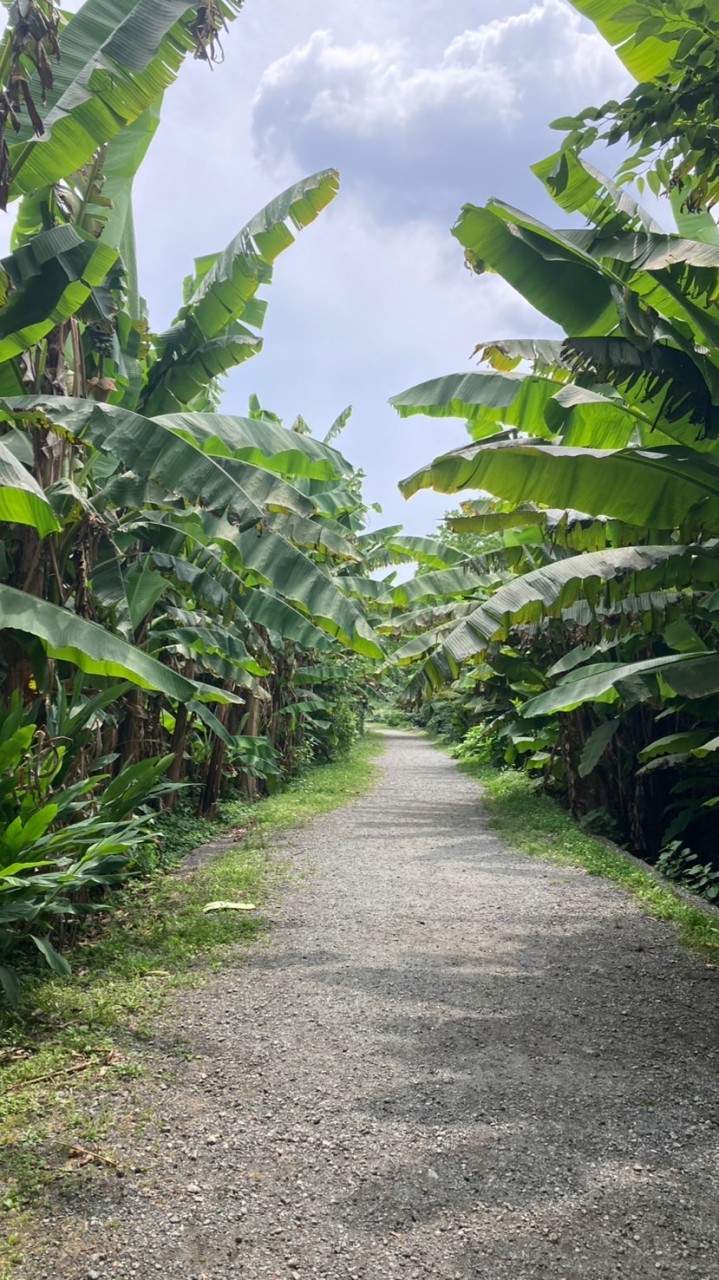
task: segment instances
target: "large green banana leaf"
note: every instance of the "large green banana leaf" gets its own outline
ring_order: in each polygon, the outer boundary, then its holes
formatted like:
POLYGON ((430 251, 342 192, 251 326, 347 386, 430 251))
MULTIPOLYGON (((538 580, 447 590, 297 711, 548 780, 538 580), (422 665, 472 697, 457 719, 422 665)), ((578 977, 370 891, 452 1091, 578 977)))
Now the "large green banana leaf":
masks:
POLYGON ((305 611, 316 625, 357 652, 376 658, 383 656, 383 651, 374 633, 353 601, 345 596, 340 587, 343 578, 333 579, 303 553, 271 529, 263 526, 241 532, 226 520, 207 515, 202 518, 208 539, 220 545, 227 554, 230 566, 247 575, 249 584, 267 584, 290 603, 305 611))
POLYGON ((584 16, 594 22, 602 36, 612 45, 626 67, 638 81, 643 82, 670 73, 677 47, 685 31, 695 25, 683 5, 681 11, 675 6, 656 5, 655 0, 642 0, 629 6, 625 0, 571 0, 573 7, 584 16))
POLYGON ((488 533, 512 530, 537 531, 532 534, 531 541, 546 541, 577 551, 593 551, 610 547, 634 545, 646 540, 646 529, 641 526, 631 525, 603 516, 593 516, 569 509, 540 508, 531 503, 509 510, 500 507, 448 519, 448 524, 456 533, 488 533))
POLYGON ((2 268, 13 287, 0 311, 0 363, 10 360, 36 344, 56 326, 76 313, 88 299, 93 288, 102 284, 118 258, 118 251, 110 246, 82 236, 69 224, 43 231, 2 260, 2 268))
MULTIPOLYGON (((352 574, 341 574, 338 578, 342 591, 346 596, 360 600, 366 603, 371 602, 376 602, 387 596, 388 590, 387 580, 374 579, 352 574)), ((392 580, 394 575, 389 575, 392 580)))
POLYGON ((553 434, 545 425, 545 410, 550 399, 564 384, 545 377, 495 371, 448 375, 417 385, 390 399, 390 403, 403 418, 419 413, 434 417, 452 416, 466 419, 469 432, 475 440, 497 432, 503 426, 521 427, 523 431, 539 436, 553 434))
MULTIPOLYGON (((244 542, 236 527, 204 513, 193 513, 186 517, 177 512, 166 514, 148 511, 123 526, 134 538, 140 532, 154 549, 152 553, 153 562, 174 581, 187 587, 196 599, 211 609, 224 613, 231 603, 235 608, 235 625, 257 622, 284 639, 290 639, 308 649, 324 649, 329 643, 327 633, 334 636, 331 611, 347 624, 351 625, 343 590, 338 588, 343 579, 332 579, 282 538, 275 539, 275 548, 283 547, 285 554, 269 566, 246 563, 255 560, 256 529, 244 542), (307 607, 312 588, 329 615, 322 631, 291 605, 274 594, 275 585, 281 593, 288 584, 302 606, 307 607), (305 578, 304 589, 291 581, 290 570, 294 564, 295 579, 305 578), (270 584, 259 569, 272 573, 276 580, 270 584), (264 584, 255 590, 248 584, 256 580, 264 584)), ((265 546, 271 531, 264 529, 265 546)))
POLYGON ((513 627, 523 623, 536 622, 547 616, 557 616, 577 600, 584 599, 595 606, 604 600, 607 590, 613 595, 653 591, 660 588, 698 587, 716 583, 719 579, 719 557, 700 547, 665 546, 627 547, 575 556, 536 569, 503 585, 447 637, 445 647, 455 662, 463 662, 483 651, 490 641, 506 639, 513 627))
MULTIPOLYGON (((192 10, 185 0, 87 0, 60 33, 61 60, 54 72, 54 85, 43 108, 35 75, 30 78, 31 89, 46 132, 36 140, 28 123, 24 121, 18 141, 9 147, 12 177, 10 198, 52 184, 76 172, 104 145, 133 123, 173 82, 187 53, 196 46, 188 28, 192 10)), ((223 11, 227 20, 236 16, 241 6, 236 0, 223 0, 223 11)))
POLYGON ((326 632, 319 629, 304 615, 266 588, 248 591, 243 601, 244 612, 248 619, 283 640, 291 640, 307 651, 317 650, 324 651, 332 646, 333 640, 326 632))
POLYGON ((151 633, 152 644, 159 641, 162 654, 173 654, 196 660, 201 670, 208 671, 225 679, 235 679, 239 670, 260 678, 268 674, 268 667, 261 664, 248 650, 235 629, 220 625, 216 620, 206 625, 193 624, 178 625, 167 619, 160 619, 153 627, 151 633), (221 660, 221 666, 217 665, 216 659, 221 660))
POLYGON ((219 457, 234 457, 276 472, 293 480, 297 477, 332 481, 339 477, 352 475, 352 468, 339 452, 309 436, 303 435, 263 419, 233 416, 217 413, 181 413, 161 416, 157 419, 162 425, 192 441, 206 453, 219 457))
POLYGON ((454 622, 472 613, 476 607, 476 601, 470 600, 454 600, 440 604, 422 605, 408 613, 396 615, 382 621, 377 626, 377 630, 383 634, 398 636, 412 632, 422 632, 428 629, 435 628, 446 622, 454 622))
MULTIPOLYGON (((707 452, 717 450, 716 437, 706 437, 702 424, 693 419, 697 398, 688 391, 689 404, 685 417, 669 422, 662 414, 666 401, 666 389, 660 386, 654 395, 648 395, 647 378, 632 388, 598 391, 563 380, 509 373, 449 375, 419 385, 389 400, 403 418, 419 413, 434 417, 453 416, 465 418, 470 436, 479 441, 504 428, 516 428, 537 438, 560 438, 563 444, 615 450, 636 442, 648 447, 679 442, 707 452)), ((594 339, 591 346, 607 345, 605 363, 612 362, 611 344, 616 346, 616 340, 594 339)), ((701 385, 701 376, 695 369, 696 382, 701 385)))
MULTIPOLYGON (((154 400, 155 405, 176 408, 201 402, 211 384, 226 373, 262 351, 262 339, 239 322, 233 322, 226 333, 202 343, 193 350, 191 359, 183 358, 176 360, 165 373, 163 396, 154 400)), ((153 401, 148 401, 148 413, 153 407, 153 401)), ((200 407, 212 407, 210 402, 200 407)))
POLYGON ((719 654, 703 654, 681 653, 630 663, 600 664, 574 672, 558 686, 526 702, 522 708, 522 715, 532 717, 568 711, 588 702, 613 702, 621 696, 621 685, 644 676, 661 676, 664 682, 677 694, 692 699, 706 697, 719 692, 719 654))
POLYGON ((453 231, 474 270, 482 272, 488 268, 498 273, 535 307, 569 333, 606 334, 617 325, 619 318, 610 285, 621 281, 606 279, 594 259, 571 244, 559 234, 536 222, 533 241, 518 235, 520 214, 493 201, 487 208, 465 205, 453 231), (511 213, 516 220, 510 224, 507 216, 511 213), (556 256, 550 261, 552 251, 556 256))
MULTIPOLYGON (((315 625, 355 650, 372 657, 382 657, 382 649, 360 610, 347 595, 342 576, 333 577, 264 522, 243 532, 226 519, 201 510, 183 518, 179 512, 163 518, 158 528, 168 530, 200 549, 201 556, 221 548, 224 563, 216 568, 216 588, 223 591, 229 586, 230 592, 248 618, 269 626, 258 614, 254 593, 248 589, 254 586, 269 587, 288 603, 307 613, 315 625), (225 572, 235 578, 246 595, 233 591, 232 584, 224 581, 225 572)), ((272 629, 279 630, 282 620, 281 610, 276 609, 272 629)), ((149 529, 153 522, 151 517, 143 517, 142 526, 149 529)), ((186 560, 188 571, 197 572, 197 566, 186 560)), ((293 613, 285 620, 296 630, 293 613)))
POLYGON ((19 462, 0 440, 0 521, 28 525, 35 528, 41 537, 59 529, 59 523, 48 500, 30 472, 19 462))
POLYGON ((564 444, 605 448, 621 448, 632 443, 669 444, 675 440, 709 451, 717 448, 715 439, 704 439, 701 425, 687 417, 686 421, 667 424, 661 416, 665 393, 663 388, 652 398, 647 396, 644 384, 634 394, 605 391, 601 393, 566 381, 567 374, 560 380, 534 375, 522 375, 510 371, 449 375, 412 387, 389 401, 402 417, 420 414, 435 417, 451 416, 465 418, 470 435, 478 441, 504 428, 516 428, 535 437, 550 439, 559 435, 564 444))
POLYGON ((440 539, 401 534, 387 536, 386 543, 388 552, 403 561, 414 561, 431 569, 438 570, 459 566, 467 561, 466 553, 440 539))
POLYGON ((453 233, 464 246, 469 264, 480 273, 489 267, 498 273, 533 305, 569 333, 587 337, 612 333, 622 318, 618 299, 628 290, 670 322, 689 323, 696 341, 719 344, 719 323, 712 308, 704 305, 708 280, 705 267, 715 266, 716 246, 675 237, 634 232, 605 238, 595 230, 559 231, 496 199, 484 208, 465 206, 453 233))
MULTIPOLYGON (((554 201, 567 212, 580 214, 590 222, 598 226, 620 222, 623 229, 640 230, 661 235, 665 229, 623 188, 585 159, 566 148, 533 165, 532 170, 547 188, 554 201)), ((688 234, 690 225, 694 233, 699 226, 696 222, 679 228, 681 234, 688 234)), ((689 239, 703 239, 699 234, 691 234, 689 239)))
POLYGON ((340 178, 335 170, 326 170, 311 176, 289 188, 258 213, 202 274, 197 287, 181 309, 171 329, 158 338, 157 348, 159 357, 150 373, 146 390, 141 401, 141 410, 149 416, 178 412, 183 406, 174 391, 183 376, 195 382, 201 379, 201 353, 207 343, 226 334, 230 326, 247 317, 248 305, 254 302, 258 288, 272 279, 272 265, 279 254, 294 242, 293 232, 309 225, 337 194, 340 178))
POLYGON ((673 529, 692 517, 704 531, 719 531, 719 458, 693 453, 678 446, 652 450, 630 449, 615 451, 569 448, 528 441, 471 446, 443 455, 399 485, 406 498, 426 486, 448 494, 470 488, 484 490, 515 503, 539 502, 555 508, 574 507, 591 515, 604 515, 652 529, 673 529))
POLYGON ((360 558, 352 544, 344 535, 343 528, 327 518, 313 519, 294 514, 274 513, 267 517, 266 522, 268 527, 296 546, 324 555, 333 559, 358 563, 360 558))
POLYGON ((560 389, 546 406, 545 419, 550 434, 558 436, 564 445, 605 449, 620 449, 632 444, 640 444, 648 448, 672 444, 677 442, 707 451, 716 450, 716 441, 705 437, 701 425, 692 421, 689 414, 685 421, 668 423, 661 415, 666 392, 662 388, 654 398, 644 394, 644 385, 633 394, 627 391, 612 393, 608 387, 601 393, 590 388, 571 383, 560 389))
POLYGON ((496 577, 475 570, 469 561, 463 566, 419 574, 408 581, 391 587, 378 597, 378 603, 392 604, 397 607, 405 608, 425 599, 458 596, 467 596, 476 592, 478 588, 489 588, 497 581, 496 577))
POLYGON ((456 624, 453 620, 448 620, 406 641, 394 654, 392 660, 393 664, 401 666, 410 664, 436 650, 441 646, 456 624))
POLYGON ((103 501, 120 505, 131 497, 135 505, 140 505, 146 494, 159 485, 169 495, 177 495, 193 505, 199 502, 218 513, 229 512, 245 527, 258 523, 265 510, 290 510, 302 515, 313 513, 313 503, 279 477, 252 465, 232 458, 216 459, 203 453, 198 447, 161 424, 117 406, 64 397, 19 397, 4 402, 17 413, 41 413, 48 421, 116 459, 131 475, 129 487, 124 485, 123 477, 105 489, 103 501))
POLYGON ((174 672, 141 650, 127 643, 95 623, 84 620, 72 612, 0 583, 0 630, 10 629, 28 634, 38 639, 49 657, 72 663, 85 673, 113 680, 126 680, 141 688, 162 692, 172 699, 184 702, 197 695, 197 686, 174 672))

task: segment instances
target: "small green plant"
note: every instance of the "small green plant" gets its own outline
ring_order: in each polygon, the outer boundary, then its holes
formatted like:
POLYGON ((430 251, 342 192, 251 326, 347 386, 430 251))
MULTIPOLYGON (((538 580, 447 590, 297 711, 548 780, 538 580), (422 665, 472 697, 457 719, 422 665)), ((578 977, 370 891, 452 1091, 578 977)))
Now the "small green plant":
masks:
POLYGON ((45 726, 34 723, 37 708, 25 708, 16 696, 0 717, 0 964, 0 984, 8 1001, 17 1002, 21 988, 15 961, 29 946, 37 949, 53 972, 65 976, 71 971, 67 960, 56 948, 80 917, 106 909, 102 894, 135 872, 147 870, 152 858, 154 814, 147 803, 173 787, 163 777, 173 757, 150 759, 125 767, 112 779, 99 768, 74 783, 67 757, 73 758, 82 732, 73 737, 54 738, 45 726))
POLYGON ((411 723, 406 712, 400 708, 395 706, 384 704, 376 704, 371 707, 371 713, 370 717, 373 722, 391 728, 409 728, 411 723))
POLYGON ((696 854, 678 840, 673 840, 664 846, 657 861, 657 869, 668 879, 713 902, 719 900, 719 870, 709 862, 702 864, 696 854))
POLYGON ((579 826, 589 834, 612 841, 617 844, 621 844, 621 833, 616 823, 609 812, 604 808, 599 807, 588 811, 579 818, 579 826))
POLYGON ((459 760, 470 760, 480 763, 490 764, 493 758, 492 741, 483 725, 478 725, 468 730, 461 742, 452 749, 452 755, 459 760))

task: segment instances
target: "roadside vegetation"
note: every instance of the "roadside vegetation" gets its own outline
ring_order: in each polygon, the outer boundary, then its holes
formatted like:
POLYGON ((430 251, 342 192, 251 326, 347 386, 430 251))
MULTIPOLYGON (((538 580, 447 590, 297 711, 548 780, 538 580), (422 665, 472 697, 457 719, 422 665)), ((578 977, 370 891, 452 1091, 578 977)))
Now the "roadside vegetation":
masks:
POLYGON ((592 20, 640 82, 624 102, 603 104, 553 124, 562 136, 559 149, 533 170, 563 215, 558 230, 496 199, 481 207, 465 204, 452 231, 480 288, 485 273, 499 274, 556 327, 554 340, 485 335, 476 348, 479 371, 436 377, 393 397, 399 415, 457 416, 467 424, 468 445, 434 459, 400 484, 405 497, 427 487, 462 499, 430 546, 415 578, 379 598, 385 615, 377 620, 408 680, 402 699, 418 721, 462 744, 462 754, 523 770, 589 829, 610 837, 712 901, 719 901, 719 556, 719 249, 716 129, 700 122, 717 118, 716 84, 711 69, 719 56, 719 19, 709 4, 574 0, 574 7, 592 20), (623 143, 625 159, 613 177, 596 166, 611 153, 587 149, 598 142, 623 143))

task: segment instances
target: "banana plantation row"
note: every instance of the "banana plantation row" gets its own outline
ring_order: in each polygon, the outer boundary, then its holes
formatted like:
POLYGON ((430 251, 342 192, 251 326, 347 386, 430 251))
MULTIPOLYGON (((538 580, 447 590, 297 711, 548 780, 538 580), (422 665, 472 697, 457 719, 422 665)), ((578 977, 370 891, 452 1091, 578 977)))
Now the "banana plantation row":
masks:
POLYGON ((464 497, 439 537, 409 538, 398 527, 368 532, 361 476, 334 446, 349 410, 318 441, 299 417, 291 429, 251 397, 246 417, 219 413, 222 376, 257 352, 274 261, 337 195, 339 177, 331 169, 298 183, 252 219, 225 249, 196 261, 171 329, 153 333, 140 293, 132 220, 132 183, 158 126, 161 101, 188 54, 215 61, 240 3, 168 4, 149 12, 145 0, 88 0, 69 18, 49 0, 13 5, 0 56, 6 90, 0 106, 0 200, 16 210, 11 252, 2 262, 0 324, 0 974, 8 999, 18 997, 17 967, 35 946, 56 972, 69 971, 60 949, 69 924, 111 903, 110 887, 157 860, 157 811, 188 795, 204 814, 233 789, 253 798, 309 765, 346 751, 361 727, 368 700, 399 697, 417 719, 463 741, 462 752, 529 769, 576 813, 712 897, 719 883, 715 815, 719 737, 719 556, 719 231, 711 210, 719 195, 716 94, 709 70, 719 51, 719 22, 704 5, 685 0, 659 15, 654 3, 575 0, 640 82, 631 96, 556 123, 565 135, 559 153, 535 166, 538 179, 579 229, 554 230, 497 200, 463 209, 453 232, 473 273, 497 272, 553 324, 556 338, 482 342, 478 371, 433 379, 394 398, 398 413, 458 417, 468 423, 468 446, 437 458, 400 485, 407 498, 423 486, 464 497), (629 152, 615 180, 599 172, 583 153, 602 136, 629 152), (626 187, 646 184, 651 204, 678 228, 667 232, 626 187), (376 572, 403 561, 418 565, 411 581, 376 572))

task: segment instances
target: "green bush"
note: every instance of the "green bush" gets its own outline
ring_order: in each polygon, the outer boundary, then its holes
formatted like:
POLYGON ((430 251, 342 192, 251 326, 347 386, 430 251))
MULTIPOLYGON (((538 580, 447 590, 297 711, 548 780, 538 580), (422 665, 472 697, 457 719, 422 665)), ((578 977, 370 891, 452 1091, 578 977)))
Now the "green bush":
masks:
POLYGON ((76 738, 52 738, 46 726, 34 723, 38 707, 25 708, 16 696, 0 716, 0 981, 7 1000, 16 1001, 20 992, 15 960, 34 945, 54 972, 68 974, 69 964, 54 945, 80 917, 103 909, 102 892, 133 874, 151 869, 154 856, 153 812, 148 803, 174 787, 163 779, 173 757, 150 759, 124 767, 113 779, 99 768, 111 762, 99 760, 90 775, 72 783, 70 767, 87 722, 78 728, 76 738))

